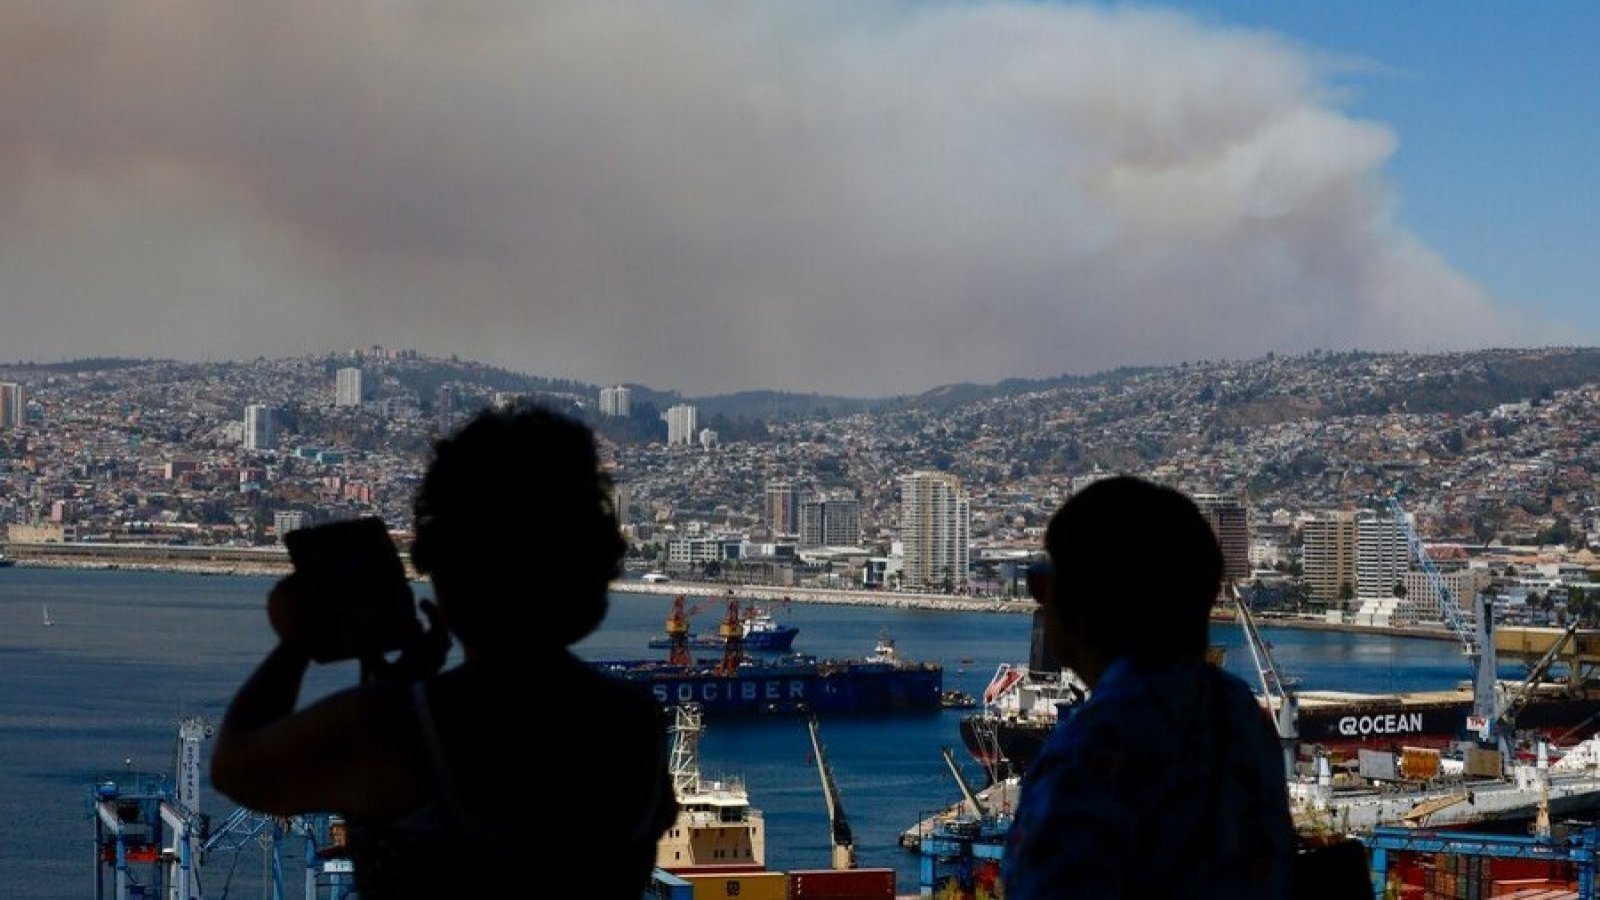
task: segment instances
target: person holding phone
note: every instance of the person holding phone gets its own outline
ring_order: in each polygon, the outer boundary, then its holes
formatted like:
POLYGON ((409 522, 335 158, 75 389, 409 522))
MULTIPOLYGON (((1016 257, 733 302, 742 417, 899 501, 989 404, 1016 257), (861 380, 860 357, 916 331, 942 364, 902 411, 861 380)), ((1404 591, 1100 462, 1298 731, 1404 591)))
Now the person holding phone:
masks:
POLYGON ((550 886, 547 895, 638 899, 649 885, 658 841, 677 813, 667 764, 666 715, 645 691, 606 675, 574 656, 569 647, 599 626, 625 549, 592 432, 575 419, 547 409, 526 407, 504 411, 485 410, 448 438, 438 441, 414 504, 413 565, 430 580, 437 603, 422 605, 432 625, 401 648, 356 647, 326 653, 328 608, 350 598, 320 596, 332 582, 349 591, 360 580, 316 578, 298 571, 279 582, 268 596, 268 615, 279 642, 231 700, 217 736, 210 769, 214 788, 249 809, 280 816, 325 812, 345 816, 358 891, 363 900, 397 897, 528 896, 530 878, 550 886), (297 709, 302 680, 313 658, 350 654, 363 660, 362 682, 297 709), (461 645, 461 661, 445 668, 450 635, 461 645), (395 664, 375 650, 403 649, 395 664))

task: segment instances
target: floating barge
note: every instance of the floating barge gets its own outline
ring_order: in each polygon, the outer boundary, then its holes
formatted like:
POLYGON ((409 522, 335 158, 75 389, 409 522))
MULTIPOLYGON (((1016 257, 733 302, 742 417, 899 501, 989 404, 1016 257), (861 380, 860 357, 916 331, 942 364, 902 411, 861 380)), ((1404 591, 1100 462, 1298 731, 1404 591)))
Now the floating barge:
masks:
POLYGON ((749 717, 777 715, 848 713, 938 712, 945 699, 942 664, 935 663, 900 660, 893 641, 883 632, 869 657, 845 659, 821 659, 809 654, 791 654, 775 657, 751 657, 743 650, 744 629, 738 600, 730 601, 719 631, 724 643, 721 659, 694 659, 688 643, 688 621, 680 597, 666 625, 673 640, 666 659, 591 661, 591 665, 614 676, 646 687, 663 707, 696 703, 707 717, 749 717))

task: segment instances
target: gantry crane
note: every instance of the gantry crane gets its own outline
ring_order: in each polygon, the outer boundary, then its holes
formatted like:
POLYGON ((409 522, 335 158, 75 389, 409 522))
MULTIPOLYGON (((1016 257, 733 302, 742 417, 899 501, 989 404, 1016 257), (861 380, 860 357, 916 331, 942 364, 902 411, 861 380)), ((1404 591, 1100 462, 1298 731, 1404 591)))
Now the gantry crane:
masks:
POLYGON ((142 898, 169 900, 202 900, 201 865, 212 851, 237 851, 254 842, 267 854, 263 886, 274 900, 285 897, 281 843, 292 835, 302 839, 305 869, 304 898, 316 900, 319 886, 329 887, 328 898, 341 898, 355 887, 348 859, 334 858, 331 850, 342 843, 342 822, 327 814, 279 818, 238 807, 214 830, 200 810, 200 743, 213 734, 213 726, 198 716, 180 720, 173 779, 158 773, 127 772, 96 777, 90 789, 90 814, 95 823, 96 869, 94 898, 106 900, 106 869, 111 870, 111 900, 142 898))

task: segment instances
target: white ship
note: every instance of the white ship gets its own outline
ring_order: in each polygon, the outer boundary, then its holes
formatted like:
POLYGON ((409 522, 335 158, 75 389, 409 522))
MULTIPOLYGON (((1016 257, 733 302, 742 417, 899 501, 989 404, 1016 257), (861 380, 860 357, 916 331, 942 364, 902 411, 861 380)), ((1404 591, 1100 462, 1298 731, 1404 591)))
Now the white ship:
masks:
MULTIPOLYGON (((1581 816, 1600 808, 1600 735, 1569 748, 1552 762, 1553 751, 1541 743, 1534 761, 1520 761, 1501 771, 1498 754, 1490 752, 1485 757, 1500 774, 1489 772, 1475 776, 1470 765, 1436 755, 1423 773, 1406 772, 1402 754, 1392 771, 1376 778, 1359 778, 1341 783, 1332 776, 1326 756, 1319 758, 1315 777, 1290 779, 1291 806, 1297 829, 1304 833, 1370 834, 1378 826, 1458 829, 1487 824, 1531 822, 1548 834, 1550 817, 1581 816)), ((1371 750, 1363 755, 1365 763, 1380 762, 1385 755, 1371 750)))

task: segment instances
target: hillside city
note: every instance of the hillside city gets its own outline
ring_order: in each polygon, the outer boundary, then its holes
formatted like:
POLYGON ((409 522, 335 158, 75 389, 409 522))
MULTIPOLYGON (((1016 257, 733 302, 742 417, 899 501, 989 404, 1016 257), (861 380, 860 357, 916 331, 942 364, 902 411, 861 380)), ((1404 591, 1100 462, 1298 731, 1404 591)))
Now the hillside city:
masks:
POLYGON ((594 426, 615 482, 633 570, 718 582, 1014 597, 1050 515, 1073 490, 1114 472, 1140 475, 1187 491, 1210 513, 1228 558, 1229 574, 1265 608, 1326 611, 1376 622, 1438 621, 1441 584, 1465 610, 1480 591, 1495 597, 1502 617, 1540 623, 1595 618, 1600 532, 1600 351, 1575 347, 1438 354, 1327 352, 1135 369, 1033 382, 949 386, 918 395, 869 400, 766 393, 688 399, 640 385, 596 386, 524 375, 475 363, 376 347, 323 356, 229 362, 106 360, 0 366, 0 548, 23 560, 28 549, 76 543, 274 548, 291 529, 339 518, 379 515, 401 539, 410 525, 410 502, 433 441, 482 407, 534 402, 570 412, 594 426))

